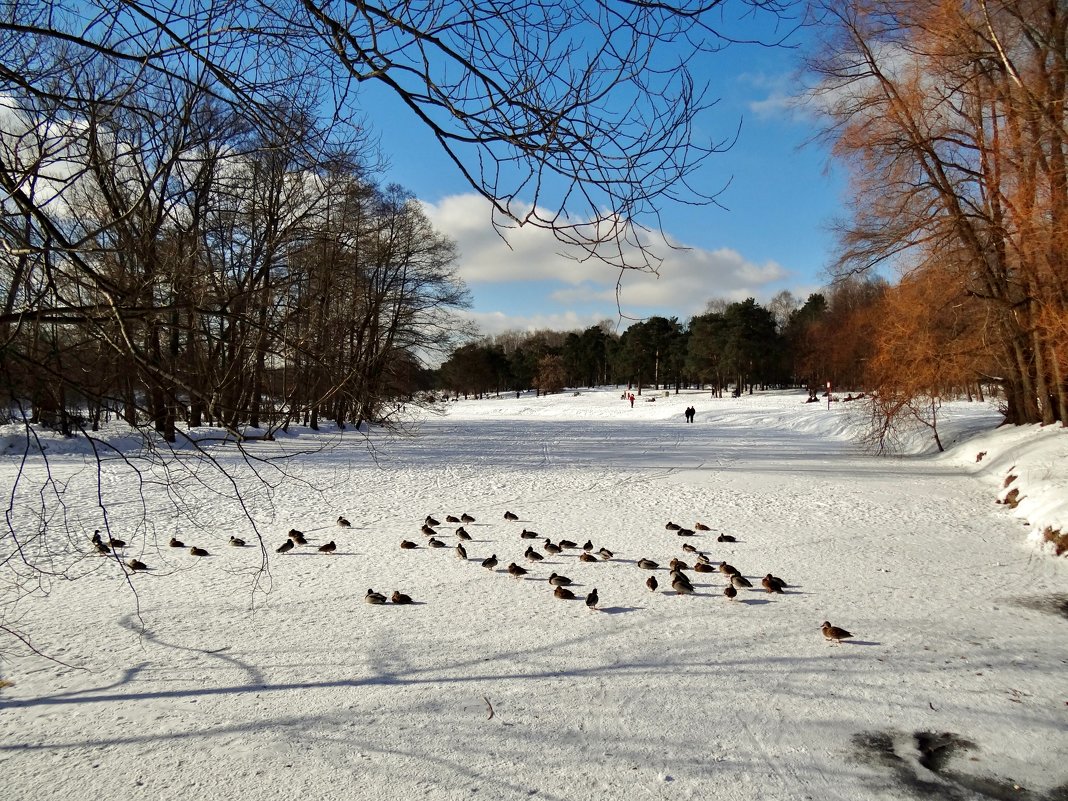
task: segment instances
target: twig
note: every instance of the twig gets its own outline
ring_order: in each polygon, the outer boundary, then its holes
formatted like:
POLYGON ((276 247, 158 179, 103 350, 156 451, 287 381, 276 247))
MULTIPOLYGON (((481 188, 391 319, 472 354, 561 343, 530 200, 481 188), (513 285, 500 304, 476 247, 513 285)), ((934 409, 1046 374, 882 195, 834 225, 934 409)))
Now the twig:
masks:
POLYGON ((482 696, 485 702, 489 712, 487 720, 492 719, 495 714, 492 705, 486 696, 482 696))

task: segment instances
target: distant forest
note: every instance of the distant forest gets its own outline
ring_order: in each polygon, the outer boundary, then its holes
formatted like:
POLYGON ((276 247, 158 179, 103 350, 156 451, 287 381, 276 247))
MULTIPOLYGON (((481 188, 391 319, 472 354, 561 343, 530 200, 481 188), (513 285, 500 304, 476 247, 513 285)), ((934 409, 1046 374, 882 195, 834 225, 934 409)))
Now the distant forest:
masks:
MULTIPOLYGON (((483 339, 457 348, 437 372, 436 385, 457 394, 478 395, 532 389, 551 393, 565 388, 623 384, 636 391, 703 387, 721 396, 724 390, 751 392, 757 389, 799 387, 821 395, 829 382, 835 391, 886 389, 887 342, 884 333, 895 329, 894 288, 882 279, 853 277, 837 282, 802 302, 785 290, 763 305, 750 298, 740 302, 710 301, 705 312, 686 321, 656 316, 632 324, 619 335, 612 320, 579 332, 512 332, 483 339)), ((932 388, 940 395, 985 398, 993 365, 989 354, 957 359, 949 348, 926 353, 925 359, 940 363, 940 382, 932 388)), ((947 319, 943 339, 953 336, 953 320, 947 319)), ((914 370, 916 365, 902 365, 902 369, 914 370)))

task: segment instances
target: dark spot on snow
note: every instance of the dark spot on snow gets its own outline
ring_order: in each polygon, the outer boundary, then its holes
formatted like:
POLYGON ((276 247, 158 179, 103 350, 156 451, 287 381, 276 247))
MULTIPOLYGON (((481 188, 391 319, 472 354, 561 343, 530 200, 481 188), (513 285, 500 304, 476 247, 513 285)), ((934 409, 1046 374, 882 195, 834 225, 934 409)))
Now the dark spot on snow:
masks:
POLYGON ((1048 595, 1027 597, 1012 599, 1012 603, 1031 609, 1068 618, 1068 593, 1055 593, 1048 595))
POLYGON ((974 743, 963 739, 951 733, 916 732, 914 736, 916 748, 919 752, 919 764, 934 773, 941 773, 952 755, 958 751, 971 750, 976 747, 974 743))
POLYGON ((970 799, 994 799, 1000 801, 1068 801, 1068 785, 1061 785, 1044 794, 1033 793, 1009 780, 994 776, 982 776, 949 767, 955 755, 978 751, 978 746, 954 733, 918 731, 910 735, 889 731, 869 731, 853 735, 852 742, 859 760, 871 766, 885 768, 889 773, 887 779, 891 785, 910 791, 911 797, 946 799, 950 801, 966 801, 970 799))

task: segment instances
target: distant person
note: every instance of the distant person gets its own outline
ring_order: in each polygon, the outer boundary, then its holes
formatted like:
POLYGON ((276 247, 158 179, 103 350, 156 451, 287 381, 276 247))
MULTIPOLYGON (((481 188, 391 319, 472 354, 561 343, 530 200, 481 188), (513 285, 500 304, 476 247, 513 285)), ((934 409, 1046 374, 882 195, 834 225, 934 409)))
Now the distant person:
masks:
POLYGON ((696 412, 694 407, 691 406, 686 408, 685 413, 686 423, 693 423, 696 412))
POLYGON ((635 396, 632 392, 629 395, 629 400, 631 408, 633 408, 635 401, 635 396))

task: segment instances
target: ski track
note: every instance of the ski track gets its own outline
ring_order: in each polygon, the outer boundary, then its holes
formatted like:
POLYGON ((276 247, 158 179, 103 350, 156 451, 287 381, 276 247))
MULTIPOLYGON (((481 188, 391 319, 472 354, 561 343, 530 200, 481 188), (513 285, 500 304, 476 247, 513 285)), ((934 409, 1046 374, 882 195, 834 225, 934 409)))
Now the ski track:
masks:
MULTIPOLYGON (((978 745, 961 770, 1018 783, 1035 799, 1066 782, 1065 618, 1023 608, 1017 600, 1065 591, 1065 565, 1030 551, 1017 522, 992 503, 989 488, 947 464, 928 459, 875 460, 848 443, 778 426, 778 397, 769 411, 703 398, 696 424, 680 423, 687 394, 627 408, 586 392, 562 420, 532 399, 459 403, 421 423, 416 438, 377 440, 375 461, 360 438, 343 438, 330 450, 296 457, 281 469, 256 463, 269 485, 242 478, 247 507, 263 535, 270 571, 254 584, 264 553, 249 522, 211 473, 146 468, 147 485, 138 487, 124 462, 109 458, 100 476, 76 455, 55 460, 71 527, 102 528, 96 492, 104 494, 111 526, 153 570, 131 577, 137 603, 114 561, 87 555, 76 562, 79 582, 54 581, 4 622, 32 632, 35 647, 84 671, 10 651, 0 668, 15 685, 0 691, 0 765, 10 798, 319 798, 548 799, 913 798, 884 767, 859 759, 851 738, 862 732, 952 731, 978 745), (673 595, 666 565, 686 541, 740 568, 756 587, 727 602, 723 575, 690 573, 697 595, 673 595), (592 541, 617 552, 612 562, 581 564, 572 550, 533 566, 520 558, 527 543, 542 551, 543 537, 592 541), (572 577, 579 598, 596 585, 603 611, 554 599, 544 578, 553 570, 572 577), (455 529, 444 514, 474 513, 467 563, 454 557, 455 529), (313 547, 334 538, 339 552, 320 555, 312 546, 274 554, 292 526, 306 532, 313 547), (361 601, 367 588, 413 594, 417 605, 371 607, 361 601), (817 628, 825 618, 854 632, 857 642, 828 646, 817 628), (428 549, 419 528, 428 513, 438 517, 446 549, 428 549), (766 595, 758 581, 769 570, 789 581, 788 595, 766 595), (716 529, 684 539, 663 528, 668 520, 716 529), (212 552, 201 560, 165 545, 172 535, 212 552), (658 560, 659 592, 648 592, 640 557, 658 560), (532 572, 517 582, 503 571, 512 559, 532 572), (478 563, 493 552, 501 563, 491 574, 478 563), (231 534, 249 539, 251 548, 228 548, 231 534), (526 526, 544 536, 528 543, 517 535, 526 526), (420 543, 414 552, 398 549, 402 537, 420 543), (339 513, 353 521, 351 531, 334 525, 339 513), (737 543, 716 543, 719 532, 736 535, 737 543)), ((980 798, 917 766, 947 797, 980 798)), ((236 469, 243 457, 220 447, 213 456, 236 469)), ((259 458, 289 444, 250 444, 259 458)))

